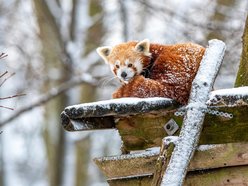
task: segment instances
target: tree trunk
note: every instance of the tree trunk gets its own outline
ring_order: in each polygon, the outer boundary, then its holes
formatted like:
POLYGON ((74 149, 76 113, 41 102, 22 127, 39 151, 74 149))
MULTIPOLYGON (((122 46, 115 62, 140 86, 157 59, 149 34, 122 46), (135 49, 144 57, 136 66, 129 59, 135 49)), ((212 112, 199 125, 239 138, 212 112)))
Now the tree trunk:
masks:
MULTIPOLYGON (((224 9, 221 7, 225 6, 229 8, 235 6, 236 1, 234 0, 217 0, 216 2, 217 4, 214 13, 211 17, 210 22, 214 24, 218 24, 220 26, 224 26, 229 18, 227 17, 227 13, 222 11, 224 9)), ((225 40, 225 38, 224 38, 222 33, 221 32, 217 30, 214 30, 210 32, 209 33, 207 36, 207 40, 214 39, 218 39, 226 41, 225 40)))
MULTIPOLYGON (((95 179, 89 179, 88 170, 88 166, 90 165, 86 162, 89 162, 90 156, 91 141, 90 135, 89 137, 82 139, 84 140, 77 141, 76 146, 76 164, 75 162, 76 168, 76 172, 75 176, 76 186, 86 185, 90 185, 91 183, 90 182, 95 179)), ((86 57, 86 56, 98 47, 100 46, 102 37, 104 32, 103 23, 102 18, 98 19, 93 25, 89 27, 86 33, 85 41, 81 41, 85 43, 85 47, 83 52, 82 53, 82 58, 86 57)), ((91 102, 96 100, 96 92, 97 90, 95 86, 92 86, 88 84, 84 84, 81 86, 80 101, 82 103, 91 102)), ((90 19, 94 20, 94 18, 97 14, 101 14, 103 10, 102 7, 102 2, 97 0, 89 0, 89 5, 88 10, 90 19)), ((96 175, 95 177, 94 177, 96 180, 96 175)))
POLYGON ((242 44, 243 44, 241 57, 240 64, 237 76, 236 78, 235 87, 244 86, 248 86, 248 14, 246 20, 244 31, 242 39, 242 44))
MULTIPOLYGON (((41 0, 36 0, 32 3, 34 3, 35 13, 37 17, 37 21, 39 28, 39 33, 40 39, 42 46, 42 53, 44 60, 44 74, 48 74, 48 77, 44 77, 45 81, 44 82, 43 91, 46 92, 55 86, 56 86, 62 82, 67 80, 70 73, 66 71, 67 67, 62 62, 65 58, 61 55, 64 54, 64 48, 58 26, 48 6, 45 1, 41 0), (58 73, 58 77, 54 77, 52 73, 55 72, 54 71, 58 73)), ((60 125, 60 121, 59 116, 62 109, 66 106, 68 101, 67 96, 64 94, 49 102, 45 107, 45 117, 44 121, 45 125, 44 130, 44 140, 46 145, 48 161, 48 171, 49 185, 53 186, 54 185, 58 186, 62 185, 63 181, 64 164, 65 152, 65 135, 64 131, 60 125)))
POLYGON ((4 167, 5 167, 4 163, 3 148, 4 143, 3 142, 2 135, 0 132, 0 185, 2 186, 6 185, 4 184, 5 182, 4 177, 5 179, 5 174, 4 167))
MULTIPOLYGON (((76 157, 76 165, 75 182, 75 186, 78 186, 89 185, 89 182, 88 177, 90 176, 88 172, 88 168, 90 160, 90 155, 89 151, 90 147, 90 138, 88 135, 87 137, 81 140, 76 143, 76 153, 75 151, 76 157)), ((92 175, 91 176, 95 176, 93 175, 92 175)))

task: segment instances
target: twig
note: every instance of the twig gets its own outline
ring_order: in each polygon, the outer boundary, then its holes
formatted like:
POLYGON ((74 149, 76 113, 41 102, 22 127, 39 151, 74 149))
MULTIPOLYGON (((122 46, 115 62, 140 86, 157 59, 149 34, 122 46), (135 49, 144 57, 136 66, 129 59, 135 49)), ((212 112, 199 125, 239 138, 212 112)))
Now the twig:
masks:
POLYGON ((0 54, 0 59, 2 59, 8 56, 7 54, 3 53, 0 54))
MULTIPOLYGON (((231 30, 229 27, 222 25, 221 26, 210 23, 208 24, 203 24, 202 22, 198 22, 185 16, 183 16, 179 14, 178 14, 174 17, 177 19, 182 22, 193 26, 203 28, 201 29, 213 30, 217 30, 222 32, 224 31, 228 32, 232 32, 235 30, 240 30, 238 29, 240 28, 231 30)), ((150 8, 150 13, 151 11, 154 15, 154 12, 158 12, 162 13, 162 15, 164 18, 166 14, 171 16, 175 14, 175 11, 167 7, 162 7, 153 5, 153 4, 143 0, 142 0, 137 1, 141 4, 142 4, 148 8, 148 11, 150 8)))
POLYGON ((73 79, 61 85, 55 89, 56 88, 51 89, 47 94, 41 97, 37 101, 25 106, 24 106, 21 108, 11 116, 0 122, 0 127, 2 127, 11 121, 15 119, 21 115, 22 114, 46 103, 55 97, 58 96, 71 88, 82 84, 84 83, 89 84, 93 86, 97 86, 98 81, 90 76, 91 75, 84 74, 83 76, 79 78, 73 79))
POLYGON ((15 73, 12 73, 12 74, 8 76, 8 77, 4 79, 0 85, 0 87, 11 77, 15 75, 15 73))
POLYGON ((5 71, 4 73, 0 75, 0 79, 1 78, 7 74, 8 72, 9 71, 5 71))
POLYGON ((27 94, 17 94, 15 95, 4 97, 1 98, 0 96, 0 100, 10 99, 18 97, 25 96, 27 94))
POLYGON ((0 108, 6 108, 4 109, 14 110, 14 109, 9 107, 3 106, 0 105, 0 108))

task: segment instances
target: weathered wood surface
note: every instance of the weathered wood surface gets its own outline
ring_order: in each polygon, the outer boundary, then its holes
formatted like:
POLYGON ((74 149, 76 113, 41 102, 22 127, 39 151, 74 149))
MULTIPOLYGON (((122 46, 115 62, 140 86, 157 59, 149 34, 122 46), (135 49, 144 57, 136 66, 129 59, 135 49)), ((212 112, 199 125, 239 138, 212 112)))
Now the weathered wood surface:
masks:
MULTIPOLYGON (((244 165, 248 165, 248 143, 228 143, 230 144, 208 145, 203 145, 199 146, 189 166, 189 171, 203 170, 208 169, 213 169, 225 167, 230 167, 244 165)), ((155 170, 156 161, 158 157, 159 153, 159 149, 157 148, 150 151, 146 151, 142 153, 123 155, 109 157, 95 158, 94 160, 98 166, 104 174, 108 179, 124 177, 132 176, 147 175, 152 175, 155 170)))
POLYGON ((112 128, 115 124, 115 119, 118 115, 118 117, 122 117, 140 114, 148 113, 157 114, 171 112, 175 111, 179 106, 177 102, 171 99, 165 98, 123 98, 119 99, 115 99, 109 100, 83 104, 70 106, 66 108, 61 114, 62 124, 65 129, 69 131, 94 130, 103 129, 107 129, 112 128))
MULTIPOLYGON (((247 167, 244 169, 243 167, 248 165, 248 143, 231 143, 229 144, 205 146, 207 145, 200 146, 197 150, 189 166, 189 172, 186 178, 186 181, 184 185, 204 185, 208 186, 213 185, 224 185, 228 183, 227 180, 229 180, 230 185, 236 185, 233 183, 242 183, 243 180, 247 179, 247 171, 247 167), (233 170, 234 172, 230 172, 233 170), (227 168, 229 169, 222 169, 227 168)), ((138 183, 141 185, 151 185, 152 178, 157 158, 159 153, 159 149, 153 149, 152 151, 148 151, 143 153, 110 157, 96 158, 95 161, 98 166, 102 171, 106 177, 110 185, 126 185, 124 186, 134 185, 138 183)))
MULTIPOLYGON (((166 132, 163 127, 172 117, 181 127, 182 119, 183 118, 174 116, 173 113, 170 113, 165 116, 147 115, 140 115, 134 116, 130 118, 121 118, 116 125, 120 135, 123 142, 123 146, 127 151, 138 150, 144 149, 152 147, 160 146, 162 141, 163 137, 167 136, 166 132)), ((237 142, 248 141, 248 114, 248 106, 239 106, 241 107, 229 108, 224 108, 219 110, 234 114, 232 119, 226 118, 219 116, 207 115, 205 118, 204 125, 200 139, 199 144, 213 144, 232 143, 237 142)), ((178 136, 179 131, 174 134, 178 136)))
MULTIPOLYGON (((114 107, 111 107, 107 101, 105 105, 92 102, 101 110, 102 107, 109 109, 106 115, 101 115, 102 111, 98 111, 94 108, 91 110, 88 104, 83 104, 75 106, 67 107, 61 116, 62 118, 62 123, 65 129, 69 131, 91 130, 102 129, 110 129, 117 128, 123 141, 123 148, 128 151, 136 150, 140 150, 161 145, 161 141, 167 134, 163 127, 172 117, 180 127, 182 123, 182 117, 174 116, 174 112, 177 107, 177 104, 165 98, 161 98, 157 101, 152 101, 153 108, 157 108, 155 111, 146 109, 146 113, 139 114, 135 114, 128 109, 129 106, 123 103, 119 105, 118 109, 113 110, 114 107), (82 114, 82 111, 76 111, 78 110, 89 109, 87 117, 82 114), (117 114, 120 117, 116 117, 117 114)), ((248 87, 237 88, 211 91, 210 98, 207 102, 210 108, 212 108, 229 113, 233 114, 233 119, 212 115, 207 114, 205 118, 202 134, 200 140, 200 144, 213 144, 237 142, 248 141, 248 135, 245 134, 248 132, 248 87)), ((147 108, 147 99, 140 99, 138 107, 132 106, 134 110, 140 110, 142 107, 147 108), (145 105, 140 103, 146 103, 145 105)), ((178 135, 179 131, 174 134, 178 135)))
MULTIPOLYGON (((239 166, 235 167, 231 167, 216 169, 206 171, 192 172, 188 172, 187 177, 183 186, 246 186, 248 182, 248 166, 239 166)), ((119 179, 112 179, 108 180, 109 185, 112 186, 137 186, 135 185, 144 186, 151 186, 152 182, 152 177, 151 175, 147 176, 143 175, 145 176, 138 176, 119 179)))
POLYGON ((159 149, 157 147, 156 149, 152 151, 148 151, 140 153, 123 155, 106 157, 96 158, 94 160, 97 165, 103 173, 107 178, 114 178, 125 177, 141 175, 149 175, 153 173, 154 171, 154 167, 159 153, 159 149))
POLYGON ((248 182, 248 166, 238 166, 236 167, 231 167, 216 169, 203 171, 195 172, 190 172, 187 176, 186 182, 183 184, 186 186, 198 185, 203 186, 246 186, 248 182))

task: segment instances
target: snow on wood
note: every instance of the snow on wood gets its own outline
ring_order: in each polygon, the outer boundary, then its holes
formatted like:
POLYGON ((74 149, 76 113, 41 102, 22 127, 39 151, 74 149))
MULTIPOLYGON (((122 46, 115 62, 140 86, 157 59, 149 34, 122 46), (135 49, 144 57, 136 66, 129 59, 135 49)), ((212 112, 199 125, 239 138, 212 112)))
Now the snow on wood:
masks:
POLYGON ((149 150, 150 149, 140 152, 138 152, 130 154, 124 154, 117 156, 110 156, 106 157, 96 158, 97 161, 114 161, 127 160, 139 158, 145 158, 153 156, 157 156, 159 153, 160 148, 158 147, 154 148, 152 148, 149 150))
POLYGON ((179 104, 175 101, 171 99, 165 98, 122 98, 120 99, 115 99, 90 103, 86 103, 67 107, 61 114, 62 124, 65 129, 69 131, 93 130, 100 129, 104 129, 111 128, 115 127, 114 116, 122 117, 121 116, 133 115, 143 113, 161 113, 171 112, 179 107, 179 104))
MULTIPOLYGON (((114 123, 111 122, 110 116, 116 116, 116 117, 129 115, 133 115, 143 113, 162 113, 171 112, 181 106, 174 101, 170 99, 166 98, 121 98, 119 99, 114 99, 108 100, 82 104, 74 105, 68 107, 62 112, 61 116, 62 120, 62 124, 66 130, 74 131, 99 129, 110 128, 114 128, 114 123)), ((228 107, 243 106, 248 104, 248 87, 240 87, 238 88, 224 89, 220 90, 212 91, 207 102, 208 108, 217 107, 228 107)))
POLYGON ((163 177, 161 185, 168 186, 177 186, 182 185, 187 172, 187 168, 197 146, 201 131, 205 115, 202 108, 206 108, 206 101, 207 101, 215 79, 220 67, 221 63, 223 59, 225 49, 225 45, 222 41, 216 40, 211 40, 202 60, 200 67, 196 76, 192 84, 192 88, 188 106, 188 109, 184 118, 183 125, 179 136, 179 140, 172 154, 170 161, 163 177))
POLYGON ((224 89, 213 91, 210 94, 209 99, 207 102, 208 105, 212 105, 213 106, 217 105, 221 105, 233 107, 241 104, 246 105, 248 104, 248 86, 243 87, 233 88, 228 89, 224 89))
MULTIPOLYGON (((97 165, 105 175, 107 179, 118 178, 126 178, 129 176, 140 176, 146 174, 150 175, 154 174, 154 169, 156 166, 157 161, 156 161, 159 156, 159 148, 156 148, 151 151, 145 151, 141 153, 112 156, 103 157, 94 159, 97 165)), ((248 147, 246 143, 226 143, 228 144, 214 145, 200 145, 196 150, 196 152, 189 166, 188 170, 191 171, 213 169, 224 167, 242 166, 248 164, 248 157, 247 159, 248 151, 248 147)))
POLYGON ((174 100, 167 98, 159 98, 153 97, 155 98, 148 98, 144 99, 140 98, 125 98, 108 100, 82 104, 78 105, 70 106, 66 108, 65 107, 65 112, 69 117, 74 118, 89 117, 93 116, 98 117, 113 115, 119 114, 118 115, 132 114, 145 113, 151 111, 171 109, 175 108, 179 106, 174 100))

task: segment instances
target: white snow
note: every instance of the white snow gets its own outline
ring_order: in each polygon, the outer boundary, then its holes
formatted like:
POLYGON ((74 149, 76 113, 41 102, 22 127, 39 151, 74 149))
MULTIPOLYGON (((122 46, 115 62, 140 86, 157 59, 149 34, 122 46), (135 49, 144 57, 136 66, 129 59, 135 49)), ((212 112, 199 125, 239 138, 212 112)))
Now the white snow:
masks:
POLYGON ((92 109, 92 107, 98 107, 100 106, 104 108, 109 108, 110 106, 110 104, 117 104, 121 106, 122 105, 136 105, 142 102, 144 102, 151 105, 159 102, 166 101, 171 101, 171 99, 167 98, 155 97, 143 99, 144 98, 128 97, 130 98, 126 98, 114 99, 106 100, 95 102, 80 104, 67 107, 66 109, 68 109, 77 108, 75 109, 81 108, 88 109, 88 108, 92 109))
POLYGON ((198 146, 196 150, 199 151, 205 151, 219 147, 223 146, 221 145, 217 145, 213 144, 215 145, 210 144, 212 145, 202 145, 198 146))
POLYGON ((160 150, 160 148, 153 148, 151 149, 147 149, 146 151, 130 154, 123 155, 117 156, 112 156, 97 158, 98 160, 103 161, 115 161, 131 159, 147 157, 156 156, 159 154, 160 150))
POLYGON ((210 93, 209 100, 215 99, 217 95, 218 96, 238 96, 236 97, 248 96, 248 86, 244 86, 244 87, 233 88, 227 89, 222 89, 213 91, 210 93))
POLYGON ((170 145, 168 144, 173 143, 175 146, 179 141, 179 137, 177 136, 168 136, 163 139, 163 143, 166 145, 170 145))
POLYGON ((221 101, 225 101, 222 103, 231 107, 232 106, 236 106, 236 105, 241 103, 240 100, 243 100, 242 104, 244 104, 244 102, 247 102, 248 98, 248 86, 244 87, 242 87, 226 89, 222 89, 210 92, 209 99, 206 103, 209 105, 216 105, 223 102, 221 101), (227 101, 226 101, 223 100, 227 99, 227 101))

